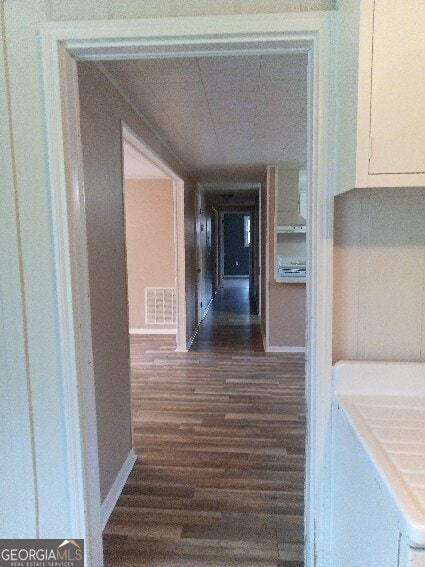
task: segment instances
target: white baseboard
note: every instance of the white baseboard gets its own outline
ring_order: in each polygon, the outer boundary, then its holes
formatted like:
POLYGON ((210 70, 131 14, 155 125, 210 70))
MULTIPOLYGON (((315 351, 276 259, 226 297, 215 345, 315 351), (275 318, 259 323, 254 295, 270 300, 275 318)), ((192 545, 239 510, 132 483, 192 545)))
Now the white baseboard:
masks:
POLYGON ((267 351, 265 352, 288 353, 305 353, 305 347, 300 347, 280 346, 268 346, 265 350, 267 351))
POLYGON ((195 329, 190 337, 187 342, 187 352, 189 351, 192 345, 197 334, 199 329, 199 324, 195 329))
POLYGON ((145 328, 141 329, 129 329, 129 334, 132 335, 140 335, 167 334, 174 335, 176 334, 176 330, 175 328, 171 328, 167 329, 168 328, 148 329, 145 328))
POLYGON ((204 320, 213 302, 213 297, 211 297, 204 311, 203 312, 201 319, 201 323, 204 320))
POLYGON ((132 448, 129 453, 118 474, 109 492, 101 506, 101 512, 102 530, 104 529, 120 495, 137 458, 137 457, 132 448))

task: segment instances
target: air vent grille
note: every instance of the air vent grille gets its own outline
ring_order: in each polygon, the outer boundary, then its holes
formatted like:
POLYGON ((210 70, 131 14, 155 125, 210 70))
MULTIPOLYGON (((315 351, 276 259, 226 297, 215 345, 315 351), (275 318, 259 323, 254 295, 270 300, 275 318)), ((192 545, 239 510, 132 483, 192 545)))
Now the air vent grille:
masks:
POLYGON ((145 306, 146 304, 145 320, 146 324, 175 324, 176 320, 175 288, 167 287, 145 287, 145 306))

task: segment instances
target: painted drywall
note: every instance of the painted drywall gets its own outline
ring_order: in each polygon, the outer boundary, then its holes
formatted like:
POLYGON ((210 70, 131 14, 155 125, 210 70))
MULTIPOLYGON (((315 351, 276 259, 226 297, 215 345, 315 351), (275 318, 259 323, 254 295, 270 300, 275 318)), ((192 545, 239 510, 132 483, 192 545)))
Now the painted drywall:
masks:
POLYGON ((125 183, 124 193, 127 257, 129 325, 131 329, 155 330, 160 329, 175 331, 176 324, 146 324, 145 319, 146 308, 145 303, 145 287, 175 287, 176 283, 174 231, 174 209, 173 182, 169 179, 127 179, 125 183))
POLYGON ((335 235, 333 320, 334 332, 333 355, 334 361, 342 359, 425 361, 425 189, 393 189, 355 190, 339 196, 335 199, 335 235))
POLYGON ((360 12, 358 0, 347 0, 339 3, 338 9, 335 15, 335 45, 338 47, 334 49, 336 74, 335 83, 335 116, 336 120, 335 129, 335 192, 340 193, 348 190, 355 186, 356 170, 356 164, 353 158, 356 154, 357 140, 358 82, 360 12))
POLYGON ((130 374, 129 359, 124 218, 121 149, 121 129, 119 107, 112 110, 108 96, 114 96, 113 88, 90 74, 90 69, 82 65, 79 74, 81 114, 80 118, 86 207, 91 319, 93 346, 93 363, 95 382, 101 501, 105 499, 131 449, 130 374), (96 112, 93 107, 92 100, 96 100, 96 112))
MULTIPOLYGON (((6 486, 2 475, 4 492, 13 496, 13 513, 4 512, 0 529, 3 535, 11 533, 10 526, 14 526, 13 537, 60 537, 71 532, 75 520, 68 512, 75 490, 75 479, 68 478, 66 443, 69 439, 69 432, 63 418, 62 362, 59 353, 60 336, 58 332, 57 298, 50 193, 54 188, 49 185, 47 162, 46 123, 40 59, 40 25, 44 22, 55 21, 173 16, 185 15, 232 14, 330 9, 334 9, 334 0, 236 0, 176 2, 172 0, 147 0, 143 2, 116 0, 17 0, 0 3, 1 26, 0 79, 6 90, 0 89, 0 124, 10 124, 11 130, 2 127, 0 182, 5 206, 0 207, 0 232, 2 251, 2 279, 2 306, 7 339, 3 344, 4 351, 1 358, 3 383, 10 387, 10 394, 1 398, 19 400, 20 413, 27 416, 27 430, 21 419, 17 425, 21 434, 21 442, 3 449, 3 461, 12 473, 6 486), (24 496, 27 478, 17 472, 23 468, 35 471, 42 482, 28 481, 34 488, 28 501, 24 496), (21 381, 26 376, 28 388, 21 381), (33 444, 29 440, 31 427, 33 444), (23 450, 15 451, 18 444, 23 450), (6 458, 5 449, 10 451, 6 458)), ((190 220, 193 216, 193 205, 188 204, 185 212, 189 214, 186 248, 186 291, 191 292, 190 269, 194 266, 193 241, 190 220)), ((194 302, 191 294, 187 293, 188 329, 194 319, 194 302)), ((165 153, 158 140, 151 134, 146 134, 158 154, 165 153)), ((193 189, 188 181, 184 189, 189 198, 193 189)), ((174 163, 169 155, 167 161, 174 163)))
MULTIPOLYGON (((305 347, 306 288, 304 283, 279 283, 275 281, 275 206, 276 189, 275 185, 276 175, 274 166, 267 187, 268 199, 267 197, 268 216, 267 235, 269 244, 267 248, 268 260, 268 278, 269 308, 269 347, 305 347)), ((297 245, 293 244, 291 250, 301 252, 303 247, 296 234, 297 245)))
MULTIPOLYGON (((2 457, 0 461, 0 475, 2 486, 2 503, 0 507, 0 532, 3 538, 33 537, 37 537, 37 474, 34 456, 35 449, 32 431, 31 401, 29 363, 26 341, 25 314, 23 303, 24 287, 20 251, 16 178, 13 165, 12 124, 6 120, 2 122, 2 135, 0 141, 0 287, 0 366, 1 386, 0 407, 1 421, 2 457)), ((6 87, 0 89, 0 114, 2 118, 6 115, 10 101, 7 90, 7 74, 5 67, 0 65, 0 84, 6 87)), ((5 56, 5 44, 0 40, 0 60, 3 61, 5 56)), ((0 30, 3 30, 3 12, 0 6, 0 30)))
POLYGON ((277 255, 283 258, 306 258, 306 233, 278 233, 277 236, 277 255))

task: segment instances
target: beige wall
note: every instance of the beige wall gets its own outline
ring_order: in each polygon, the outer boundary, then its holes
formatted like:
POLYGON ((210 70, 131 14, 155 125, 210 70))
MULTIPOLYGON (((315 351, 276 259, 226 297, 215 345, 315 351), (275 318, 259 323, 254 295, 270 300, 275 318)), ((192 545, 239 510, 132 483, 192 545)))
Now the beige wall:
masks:
POLYGON ((88 82, 85 74, 81 72, 81 137, 82 141, 87 225, 87 247, 88 253, 92 336, 93 340, 93 363, 95 380, 101 499, 104 500, 132 446, 131 433, 128 333, 124 228, 120 128, 119 117, 100 101, 107 93, 101 88, 95 93, 85 88, 88 82), (88 99, 97 99, 98 109, 95 114, 88 99))
POLYGON ((305 347, 305 320, 306 298, 306 285, 301 283, 297 284, 293 283, 290 284, 271 282, 269 286, 270 322, 270 332, 269 343, 271 347, 305 347))
POLYGON ((89 268, 92 314, 93 347, 98 430, 99 458, 102 500, 106 497, 131 447, 131 428, 128 350, 127 287, 125 272, 125 254, 121 151, 121 119, 171 167, 185 180, 185 209, 186 271, 187 323, 188 329, 193 329, 195 324, 194 314, 196 275, 194 264, 194 222, 193 197, 195 184, 132 109, 93 63, 80 63, 78 67, 81 104, 81 119, 85 184, 86 189, 89 268))
POLYGON ((414 361, 425 360, 425 189, 378 189, 374 190, 355 190, 335 198, 334 310, 334 333, 333 360, 347 359, 370 360, 403 360, 414 361))
MULTIPOLYGON (((274 224, 275 208, 275 185, 276 175, 272 167, 273 174, 270 179, 268 190, 268 203, 269 213, 268 238, 269 270, 268 275, 269 305, 269 346, 274 347, 305 347, 306 289, 306 285, 302 283, 279 283, 275 281, 275 228, 274 224)), ((298 252, 300 247, 295 247, 298 252)))
POLYGON ((264 179, 261 186, 261 203, 262 237, 261 256, 262 308, 261 321, 263 336, 265 336, 268 322, 269 334, 269 347, 305 347, 306 284, 284 283, 276 283, 274 274, 275 238, 274 216, 276 168, 272 167, 269 170, 269 177, 264 179), (268 311, 265 296, 267 291, 269 296, 268 311), (266 260, 268 264, 268 270, 267 269, 266 260))
POLYGON ((130 329, 169 329, 171 333, 177 326, 168 324, 154 325, 145 323, 145 287, 176 287, 174 229, 174 208, 173 183, 171 179, 125 180, 125 208, 128 286, 129 322, 130 329))

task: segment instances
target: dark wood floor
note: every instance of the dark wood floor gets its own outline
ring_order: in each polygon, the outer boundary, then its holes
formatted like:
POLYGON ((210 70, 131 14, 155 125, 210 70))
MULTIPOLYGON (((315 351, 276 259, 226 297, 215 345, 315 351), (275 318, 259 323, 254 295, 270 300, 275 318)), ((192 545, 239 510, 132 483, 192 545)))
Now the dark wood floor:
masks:
POLYGON ((227 282, 227 287, 217 295, 189 353, 176 353, 173 338, 168 336, 138 336, 131 339, 134 443, 138 459, 104 533, 105 565, 110 566, 188 567, 297 567, 303 565, 304 407, 304 361, 301 355, 264 353, 259 326, 246 287, 240 282, 227 282))

